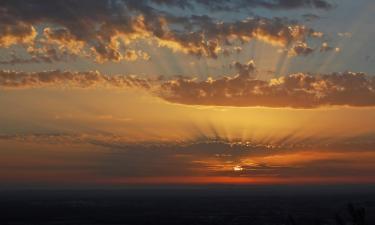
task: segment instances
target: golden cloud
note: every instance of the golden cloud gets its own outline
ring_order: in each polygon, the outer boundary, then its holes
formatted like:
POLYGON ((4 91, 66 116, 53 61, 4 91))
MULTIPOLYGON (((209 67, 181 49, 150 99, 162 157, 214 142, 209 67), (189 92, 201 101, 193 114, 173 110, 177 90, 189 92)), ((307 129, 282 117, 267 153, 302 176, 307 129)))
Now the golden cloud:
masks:
POLYGON ((375 106, 375 78, 362 73, 344 72, 346 73, 338 73, 318 75, 311 75, 302 73, 292 74, 267 81, 256 79, 252 77, 239 75, 201 81, 194 79, 179 78, 174 80, 167 81, 161 85, 158 95, 162 98, 170 102, 192 105, 231 106, 247 107, 254 106, 277 107, 308 108, 313 108, 325 106, 343 105, 352 106, 375 106))
POLYGON ((262 106, 269 107, 313 108, 327 106, 375 106, 375 77, 366 74, 350 72, 314 75, 301 73, 292 74, 268 80, 256 79, 254 62, 250 60, 247 64, 233 63, 234 68, 238 71, 237 75, 218 78, 211 77, 206 80, 199 80, 194 78, 182 77, 166 80, 145 78, 127 75, 105 75, 96 71, 86 72, 49 71, 39 72, 24 72, 0 71, 0 88, 13 89, 22 88, 63 87, 83 88, 100 87, 123 88, 136 88, 147 90, 152 94, 170 102, 189 105, 227 106, 246 107, 262 106))

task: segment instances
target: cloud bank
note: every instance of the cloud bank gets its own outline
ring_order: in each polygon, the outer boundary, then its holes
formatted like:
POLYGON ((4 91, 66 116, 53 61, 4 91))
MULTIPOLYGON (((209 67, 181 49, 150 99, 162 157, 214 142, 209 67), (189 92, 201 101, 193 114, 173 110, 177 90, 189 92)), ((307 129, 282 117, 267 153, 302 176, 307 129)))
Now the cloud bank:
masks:
POLYGON ((203 0, 150 0, 147 2, 152 2, 157 4, 170 5, 177 7, 184 8, 193 8, 198 6, 202 6, 207 7, 212 10, 237 10, 242 7, 249 8, 260 7, 275 10, 285 9, 308 8, 312 8, 323 9, 327 10, 332 8, 333 4, 329 1, 323 0, 264 0, 203 0))
POLYGON ((9 48, 16 45, 24 46, 29 58, 11 57, 6 60, 2 60, 2 64, 49 62, 59 61, 63 59, 78 57, 93 59, 97 62, 116 61, 128 60, 133 61, 138 59, 147 60, 151 57, 133 44, 139 41, 143 41, 152 45, 171 49, 174 51, 197 56, 215 58, 239 42, 246 43, 252 40, 257 40, 288 49, 292 43, 302 43, 306 45, 306 40, 311 37, 317 37, 317 32, 312 29, 293 21, 283 18, 250 17, 244 20, 240 19, 233 21, 221 21, 206 15, 198 15, 192 14, 184 16, 174 15, 170 7, 190 8, 203 7, 203 9, 225 9, 234 11, 248 7, 261 7, 273 9, 284 9, 306 7, 312 7, 328 9, 332 5, 322 0, 286 1, 282 0, 268 1, 259 0, 249 1, 237 0, 227 1, 170 1, 158 0, 126 1, 109 1, 105 0, 93 1, 58 1, 18 0, 14 1, 1 1, 0 6, 0 48, 9 48), (168 7, 164 11, 161 6, 168 7))
POLYGON ((152 79, 126 75, 107 75, 96 72, 69 72, 57 71, 33 72, 29 73, 25 72, 0 71, 0 88, 7 89, 16 89, 50 87, 64 88, 68 87, 81 88, 101 87, 120 88, 135 88, 147 90, 152 94, 169 102, 190 105, 224 106, 247 107, 261 106, 268 107, 313 108, 328 106, 352 106, 356 107, 375 106, 375 77, 362 73, 348 72, 316 75, 301 73, 292 74, 268 80, 257 79, 255 73, 256 69, 253 60, 245 64, 236 62, 232 65, 237 72, 237 75, 218 78, 210 78, 203 80, 186 77, 179 77, 175 79, 152 79))
POLYGON ((0 71, 0 88, 9 89, 41 88, 42 87, 62 87, 85 88, 100 87, 123 88, 138 88, 147 89, 151 87, 147 80, 139 78, 135 76, 126 76, 120 75, 110 76, 101 74, 97 71, 89 72, 64 72, 57 70, 53 71, 37 72, 34 73, 5 71, 0 71))
POLYGON ((190 79, 180 78, 163 83, 159 92, 160 97, 170 102, 191 105, 232 106, 246 107, 253 106, 278 107, 307 108, 313 108, 327 106, 375 106, 375 78, 362 73, 344 72, 346 73, 339 73, 316 75, 312 75, 300 73, 284 76, 266 81, 257 79, 239 74, 235 76, 201 81, 194 79, 190 79))

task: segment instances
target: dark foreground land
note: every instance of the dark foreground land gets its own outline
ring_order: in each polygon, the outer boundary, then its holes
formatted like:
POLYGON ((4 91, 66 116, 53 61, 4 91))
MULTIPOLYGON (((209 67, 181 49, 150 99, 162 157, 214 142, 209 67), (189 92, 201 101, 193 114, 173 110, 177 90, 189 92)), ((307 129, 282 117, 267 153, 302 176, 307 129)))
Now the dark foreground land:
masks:
POLYGON ((369 187, 363 190, 354 188, 321 190, 309 189, 305 190, 301 187, 263 188, 204 187, 206 188, 152 188, 144 189, 134 188, 130 189, 82 190, 0 190, 0 225, 67 224, 72 225, 120 224, 139 225, 197 225, 201 224, 220 225, 238 224, 255 225, 278 225, 282 224, 317 225, 352 225, 375 225, 375 196, 369 187))

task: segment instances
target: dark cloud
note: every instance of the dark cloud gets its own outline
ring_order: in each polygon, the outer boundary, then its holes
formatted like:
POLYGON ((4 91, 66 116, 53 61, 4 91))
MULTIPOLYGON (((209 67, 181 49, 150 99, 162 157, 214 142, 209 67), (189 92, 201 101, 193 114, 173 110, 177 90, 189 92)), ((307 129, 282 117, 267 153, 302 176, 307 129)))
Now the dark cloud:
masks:
POLYGON ((168 101, 182 104, 195 105, 237 106, 243 107, 250 106, 282 107, 305 108, 313 108, 317 107, 338 105, 359 106, 375 106, 375 78, 362 73, 345 72, 321 75, 310 75, 301 73, 284 76, 266 81, 241 76, 225 77, 214 80, 201 81, 181 78, 163 83, 158 94, 162 98, 168 101))
POLYGON ((310 47, 305 43, 298 43, 289 50, 289 56, 301 56, 299 55, 305 56, 309 55, 314 52, 314 49, 310 47))
POLYGON ((48 47, 38 48, 29 47, 26 52, 31 56, 26 58, 18 56, 19 55, 14 52, 12 52, 8 58, 4 60, 0 60, 0 64, 5 65, 27 64, 30 63, 44 63, 63 62, 67 62, 78 57, 78 55, 68 52, 69 51, 57 50, 58 49, 48 47))
POLYGON ((270 9, 274 10, 285 9, 310 8, 329 9, 333 8, 333 4, 328 1, 324 0, 228 0, 167 0, 149 0, 149 2, 166 5, 170 6, 171 5, 185 9, 186 8, 202 7, 203 6, 208 8, 212 10, 234 10, 238 11, 242 8, 248 8, 261 7, 270 9))
MULTIPOLYGON (((29 52, 32 60, 10 60, 9 63, 46 61, 43 58, 50 56, 45 51, 59 51, 57 55, 69 55, 93 58, 98 62, 144 59, 143 57, 132 54, 139 49, 132 49, 132 44, 140 40, 147 40, 155 43, 159 46, 192 55, 216 58, 218 54, 223 53, 224 46, 229 46, 238 41, 245 43, 255 39, 287 48, 293 42, 305 42, 308 37, 314 37, 314 31, 293 21, 277 18, 272 19, 259 17, 230 22, 218 21, 206 15, 200 16, 193 15, 181 16, 173 15, 170 10, 162 10, 154 5, 162 4, 180 7, 191 7, 195 4, 209 7, 221 4, 224 8, 226 4, 237 7, 242 4, 270 7, 278 6, 293 7, 309 5, 318 7, 323 6, 315 1, 243 1, 197 1, 193 3, 186 1, 111 1, 104 0, 94 1, 65 1, 16 0, 14 1, 0 1, 0 19, 2 23, 0 27, 0 47, 8 47, 18 44, 22 44, 33 50, 29 52)), ((61 57, 50 57, 52 61, 59 61, 61 57)))
POLYGON ((58 70, 54 71, 49 71, 33 73, 5 71, 0 71, 0 88, 6 88, 10 89, 19 88, 19 89, 26 88, 34 88, 50 86, 59 87, 76 87, 80 88, 101 87, 106 87, 106 86, 118 88, 127 88, 132 87, 148 89, 150 86, 147 80, 135 77, 136 76, 124 76, 120 75, 116 76, 107 76, 95 71, 91 72, 64 72, 58 70))
POLYGON ((309 14, 311 13, 302 15, 302 18, 306 20, 307 21, 311 21, 316 20, 320 18, 320 16, 313 14, 309 14))
POLYGON ((14 15, 11 15, 7 7, 4 7, 4 4, 9 4, 10 2, 5 1, 0 3, 0 22, 1 20, 0 27, 0 47, 4 47, 6 48, 12 45, 17 44, 30 44, 35 38, 37 34, 37 30, 26 21, 14 18, 14 15))
MULTIPOLYGON (((262 41, 276 46, 287 47, 292 43, 297 42, 304 42, 309 37, 314 36, 314 31, 306 27, 287 20, 280 18, 269 19, 256 17, 240 21, 228 23, 218 23, 211 19, 206 19, 203 21, 199 22, 199 28, 187 34, 185 33, 165 33, 165 35, 160 38, 159 42, 161 46, 169 47, 175 50, 199 56, 206 56, 214 58, 220 53, 223 46, 231 45, 235 41, 241 41, 242 43, 246 43, 254 39, 262 41)), ((199 18, 193 18, 193 20, 197 20, 199 18)))
POLYGON ((244 64, 243 64, 239 62, 233 62, 231 66, 232 67, 236 70, 238 75, 246 78, 253 77, 254 77, 256 71, 256 67, 254 62, 255 61, 251 60, 244 64))
POLYGON ((331 9, 334 5, 328 1, 324 0, 272 0, 270 1, 259 1, 261 6, 262 5, 265 7, 273 9, 277 9, 281 8, 288 9, 298 8, 305 7, 310 7, 324 9, 331 9))

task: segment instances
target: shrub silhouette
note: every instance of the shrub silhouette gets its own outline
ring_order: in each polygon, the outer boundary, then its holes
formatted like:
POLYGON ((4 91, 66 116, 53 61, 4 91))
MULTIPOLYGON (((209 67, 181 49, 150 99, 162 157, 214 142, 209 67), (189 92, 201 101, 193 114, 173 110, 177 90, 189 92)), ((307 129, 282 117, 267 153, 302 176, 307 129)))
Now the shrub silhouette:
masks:
POLYGON ((362 207, 357 208, 351 203, 349 203, 348 206, 348 210, 352 220, 353 225, 365 225, 365 209, 362 207))
MULTIPOLYGON (((360 225, 365 225, 365 209, 362 207, 355 207, 354 204, 350 203, 349 203, 347 207, 347 211, 348 211, 350 217, 350 225, 360 225)), ((349 225, 349 224, 345 223, 345 222, 339 213, 336 213, 335 218, 336 224, 339 225, 349 225)))
MULTIPOLYGON (((347 206, 347 210, 348 214, 350 217, 350 223, 347 223, 340 214, 341 213, 336 213, 335 216, 335 221, 337 225, 365 225, 365 215, 366 215, 364 207, 355 207, 354 204, 350 203, 347 206)), ((287 225, 297 225, 296 221, 292 215, 290 213, 287 218, 287 225)), ((315 224, 320 224, 320 222, 319 221, 315 221, 315 224)))

